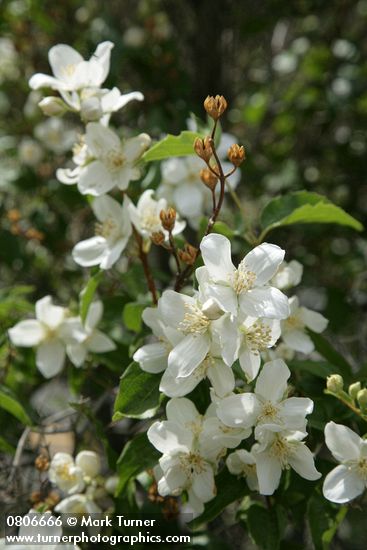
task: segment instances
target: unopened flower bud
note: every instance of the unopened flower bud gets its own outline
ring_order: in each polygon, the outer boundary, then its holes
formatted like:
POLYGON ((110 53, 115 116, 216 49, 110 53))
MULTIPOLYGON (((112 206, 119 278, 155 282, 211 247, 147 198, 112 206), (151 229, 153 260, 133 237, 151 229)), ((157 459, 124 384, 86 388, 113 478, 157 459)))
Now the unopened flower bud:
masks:
POLYGON ((209 189, 214 190, 218 181, 218 179, 209 168, 205 168, 200 171, 200 176, 201 180, 209 189))
POLYGON ((338 393, 342 391, 344 386, 344 381, 342 377, 338 374, 333 374, 327 377, 327 389, 332 392, 334 393, 338 393))
POLYGON ((152 233, 151 237, 151 241, 156 245, 159 246, 163 244, 165 240, 165 237, 162 231, 160 231, 152 233))
POLYGON ((230 161, 233 165, 237 167, 240 166, 245 159, 245 150, 243 146, 239 146, 238 144, 233 144, 228 150, 228 157, 230 161))
POLYGON ((67 111, 67 107, 65 103, 59 98, 52 96, 46 97, 39 102, 38 105, 41 109, 44 115, 49 116, 61 116, 67 111))
POLYGON ((83 100, 81 103, 81 116, 83 121, 87 122, 98 121, 103 116, 103 112, 100 101, 98 97, 93 96, 83 100))
POLYGON ((352 384, 351 384, 348 389, 348 392, 351 398, 355 400, 357 397, 358 392, 361 390, 361 384, 360 382, 356 382, 352 384))
POLYGON ((204 103, 204 107, 209 116, 215 120, 216 120, 223 114, 227 107, 227 102, 223 96, 216 95, 215 97, 209 96, 205 99, 204 103))
POLYGON ((178 253, 181 260, 188 265, 193 265, 196 259, 198 250, 194 247, 187 243, 186 243, 184 247, 184 250, 179 250, 178 253))
POLYGON ((164 229, 170 232, 173 230, 175 224, 176 218, 176 212, 174 208, 170 207, 166 210, 161 210, 160 214, 160 218, 162 225, 164 229))
POLYGON ((360 407, 363 410, 367 409, 367 389, 365 388, 363 389, 361 389, 357 394, 357 400, 360 407))
POLYGON ((48 470, 49 466, 49 461, 48 457, 43 454, 40 454, 35 460, 35 467, 40 471, 44 471, 48 470))
POLYGON ((194 149, 197 155, 201 158, 207 163, 210 159, 212 155, 211 138, 207 136, 204 139, 200 138, 196 138, 194 144, 194 149))

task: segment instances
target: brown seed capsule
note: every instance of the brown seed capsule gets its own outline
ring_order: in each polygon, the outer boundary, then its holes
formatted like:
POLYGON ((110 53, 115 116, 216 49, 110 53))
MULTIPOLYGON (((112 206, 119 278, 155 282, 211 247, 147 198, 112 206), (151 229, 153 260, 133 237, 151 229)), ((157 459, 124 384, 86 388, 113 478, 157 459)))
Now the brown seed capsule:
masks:
POLYGON ((204 103, 204 107, 209 116, 215 120, 219 119, 224 112, 227 108, 227 103, 226 99, 222 96, 216 95, 215 97, 209 96, 205 99, 204 103))
POLYGON ((47 496, 45 500, 45 502, 48 506, 52 508, 57 505, 60 500, 60 495, 55 491, 51 491, 47 496))
POLYGON ((152 233, 151 237, 151 241, 156 245, 159 246, 163 244, 165 240, 165 237, 162 231, 160 231, 152 233))
POLYGON ((40 491, 33 491, 30 495, 30 501, 32 504, 37 503, 39 503, 41 500, 42 496, 40 491))
POLYGON ((168 231, 172 231, 174 227, 176 219, 176 212, 174 208, 170 207, 169 208, 165 210, 161 210, 160 215, 161 222, 164 229, 168 231))
POLYGON ((9 221, 14 222, 16 222, 20 220, 21 218, 21 214, 19 210, 17 209, 11 209, 7 211, 6 215, 9 221))
POLYGON ((193 265, 196 259, 198 250, 194 247, 187 243, 184 246, 184 250, 179 250, 178 253, 181 260, 188 265, 193 265))
POLYGON ((245 159, 245 150, 243 146, 239 146, 238 144, 233 144, 228 150, 228 157, 230 161, 233 165, 237 167, 240 166, 245 159))
POLYGON ((43 454, 40 454, 35 460, 35 467, 40 471, 44 471, 48 470, 49 466, 49 461, 48 457, 43 454))
POLYGON ((211 138, 208 136, 203 139, 199 138, 196 138, 194 144, 194 149, 197 155, 201 158, 206 162, 210 162, 209 161, 212 155, 211 138))
POLYGON ((205 168, 200 171, 200 177, 202 181, 209 189, 214 190, 218 181, 218 179, 209 168, 205 168))

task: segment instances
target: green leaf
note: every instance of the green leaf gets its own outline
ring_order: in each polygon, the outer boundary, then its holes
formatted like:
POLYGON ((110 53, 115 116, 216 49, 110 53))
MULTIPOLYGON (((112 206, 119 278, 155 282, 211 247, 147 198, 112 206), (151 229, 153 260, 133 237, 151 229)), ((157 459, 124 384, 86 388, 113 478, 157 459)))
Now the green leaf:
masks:
POLYGON ((211 521, 221 513, 225 507, 237 500, 242 499, 249 491, 247 484, 244 478, 239 478, 229 473, 227 469, 225 469, 215 479, 217 491, 216 497, 205 505, 205 510, 199 517, 190 522, 190 527, 194 528, 194 529, 205 523, 211 521))
POLYGON ((30 417, 17 398, 6 386, 0 385, 0 408, 4 409, 15 417, 21 422, 25 425, 30 426, 33 424, 30 417))
POLYGON ((299 371, 308 372, 316 376, 324 379, 331 374, 335 373, 335 367, 330 363, 322 361, 316 361, 306 360, 302 361, 298 360, 295 360, 288 363, 291 370, 299 371))
POLYGON ((91 277, 88 282, 85 288, 81 291, 80 296, 80 315, 83 323, 84 323, 88 313, 89 307, 93 299, 95 293, 101 280, 103 275, 103 271, 101 270, 91 277))
POLYGON ((194 142, 197 137, 204 137, 197 132, 183 131, 177 136, 169 134, 163 139, 154 145, 143 155, 142 160, 149 162, 175 157, 185 156, 194 154, 194 142))
POLYGON ((160 404, 160 397, 159 386, 161 378, 161 374, 153 374, 143 371, 138 364, 133 362, 128 367, 121 377, 118 394, 115 403, 113 420, 118 420, 123 417, 136 418, 150 418, 154 415, 160 404))
POLYGON ((352 373, 352 366, 348 362, 330 343, 325 337, 320 334, 314 333, 311 331, 309 331, 310 336, 315 346, 316 351, 318 351, 334 368, 334 373, 341 374, 348 382, 351 377, 352 373))
POLYGON ((15 452, 15 448, 10 444, 2 437, 0 435, 0 451, 5 453, 14 454, 15 452))
POLYGON ((347 510, 346 506, 339 507, 336 509, 321 495, 317 494, 313 494, 308 502, 307 513, 310 529, 315 550, 327 550, 339 526, 345 517, 347 510))
POLYGON ((117 462, 117 470, 119 477, 119 482, 116 491, 116 496, 122 493, 127 487, 129 481, 144 471, 155 466, 158 460, 161 455, 151 444, 148 439, 146 433, 141 433, 128 442, 125 446, 117 462))
POLYGON ((245 516, 249 533, 254 542, 263 550, 277 550, 279 547, 285 525, 284 509, 279 506, 267 509, 255 502, 247 511, 245 516))
POLYGON ((362 224, 339 207, 333 204, 324 196, 315 193, 311 193, 304 191, 300 191, 275 198, 266 205, 261 214, 261 225, 263 229, 262 238, 264 238, 267 233, 276 228, 293 224, 306 223, 334 223, 340 225, 347 226, 359 231, 363 230, 362 224))
POLYGON ((146 306, 143 304, 136 302, 130 302, 124 306, 123 313, 123 321, 127 329, 139 333, 142 328, 142 313, 146 306))

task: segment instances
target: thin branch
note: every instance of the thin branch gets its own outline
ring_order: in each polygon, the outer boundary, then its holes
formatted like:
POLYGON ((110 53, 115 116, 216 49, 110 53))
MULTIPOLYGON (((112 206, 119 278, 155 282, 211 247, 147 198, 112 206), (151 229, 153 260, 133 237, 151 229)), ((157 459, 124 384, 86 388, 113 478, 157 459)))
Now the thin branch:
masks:
POLYGON ((143 251, 143 240, 141 236, 133 226, 134 236, 138 245, 139 255, 140 260, 141 260, 145 276, 149 290, 152 296, 153 305, 157 305, 158 301, 157 291, 153 277, 150 270, 147 254, 143 251))
POLYGON ((179 276, 181 272, 181 268, 178 256, 176 245, 173 238, 172 231, 169 231, 169 240, 171 248, 170 250, 172 253, 174 257, 176 263, 177 271, 177 276, 179 276))

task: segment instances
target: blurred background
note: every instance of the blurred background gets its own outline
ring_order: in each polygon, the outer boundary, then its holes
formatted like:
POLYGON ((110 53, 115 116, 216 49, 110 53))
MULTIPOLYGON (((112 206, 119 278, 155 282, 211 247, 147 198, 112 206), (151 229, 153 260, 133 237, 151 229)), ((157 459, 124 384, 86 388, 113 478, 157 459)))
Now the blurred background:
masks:
MULTIPOLYGON (((146 102, 132 105, 113 116, 112 126, 129 128, 132 135, 144 130, 157 140, 166 132, 177 133, 186 128, 190 115, 204 119, 202 103, 207 95, 223 94, 230 104, 222 128, 236 136, 237 143, 244 144, 247 154, 238 191, 255 229, 261 208, 276 194, 304 189, 323 194, 366 225, 367 209, 366 153, 367 149, 367 0, 293 0, 266 0, 259 2, 227 0, 111 0, 107 2, 64 0, 58 4, 50 0, 3 0, 0 4, 0 321, 0 380, 7 378, 7 385, 34 384, 41 379, 35 368, 25 376, 22 370, 24 353, 34 365, 32 355, 27 349, 19 359, 7 346, 6 329, 32 310, 35 299, 50 293, 61 303, 77 304, 78 294, 89 276, 72 261, 71 250, 74 244, 89 233, 94 221, 88 204, 73 186, 64 186, 55 179, 55 168, 66 165, 71 147, 82 130, 74 117, 45 118, 37 105, 43 93, 30 91, 27 80, 35 72, 50 73, 47 57, 49 48, 58 43, 70 44, 88 59, 98 43, 108 39, 115 43, 106 87, 118 86, 122 92, 142 90, 146 102), (9 374, 10 361, 16 366, 9 374)), ((322 311, 330 320, 328 336, 359 373, 358 380, 367 378, 367 244, 364 236, 346 228, 302 225, 272 232, 271 240, 287 249, 287 259, 298 259, 305 267, 303 282, 298 292, 304 305, 322 311)), ((107 273, 101 292, 106 308, 106 322, 114 331, 123 305, 117 298, 121 276, 116 270, 107 273)), ((142 290, 135 272, 125 273, 124 283, 133 300, 142 290)), ((114 334, 127 358, 131 339, 114 334)), ((154 187, 160 183, 159 166, 147 175, 154 187)), ((75 392, 80 388, 79 373, 73 373, 71 382, 75 392)), ((357 544, 338 548, 365 548, 357 544)), ((340 533, 346 541, 351 533, 340 533)))

